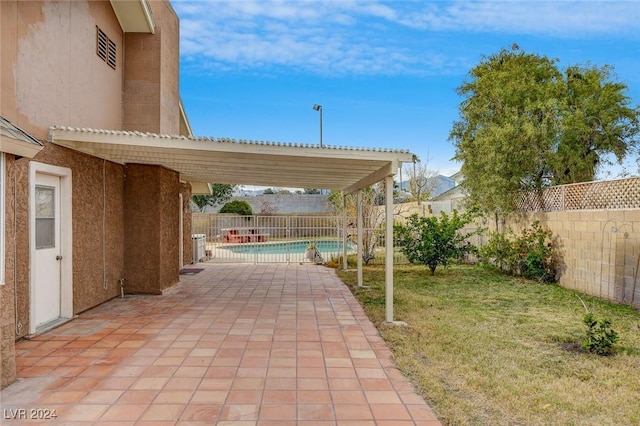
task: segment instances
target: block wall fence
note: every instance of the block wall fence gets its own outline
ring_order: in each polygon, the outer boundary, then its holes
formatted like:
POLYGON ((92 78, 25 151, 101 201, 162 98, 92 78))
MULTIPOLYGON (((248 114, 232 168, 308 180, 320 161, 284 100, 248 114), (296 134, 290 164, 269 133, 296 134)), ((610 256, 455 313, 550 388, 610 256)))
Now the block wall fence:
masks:
POLYGON ((559 253, 557 277, 560 285, 566 288, 573 289, 600 298, 631 305, 640 309, 640 285, 639 281, 640 253, 640 208, 627 210, 585 210, 525 213, 511 216, 500 224, 505 229, 511 228, 517 234, 537 220, 544 226, 549 228, 556 238, 559 253))
MULTIPOLYGON (((482 218, 477 225, 492 231, 504 231, 510 228, 518 235, 536 220, 551 230, 558 246, 558 263, 557 279, 561 286, 603 299, 631 305, 640 309, 640 177, 630 177, 606 181, 588 182, 550 187, 521 194, 518 204, 518 210, 524 213, 513 214, 503 218, 482 218)), ((402 220, 414 212, 420 215, 438 214, 440 210, 450 214, 453 208, 464 207, 458 200, 450 200, 449 205, 444 208, 440 204, 431 202, 420 204, 410 203, 395 206, 396 219, 402 220)), ((479 247, 489 240, 487 234, 473 237, 471 242, 479 247)))
MULTIPOLYGON (((487 217, 478 221, 477 226, 492 231, 505 231, 510 228, 517 235, 536 221, 551 230, 558 248, 557 271, 558 282, 561 286, 603 299, 631 305, 640 309, 640 208, 631 209, 592 209, 518 213, 496 219, 487 217)), ((423 207, 414 204, 395 206, 395 220, 403 220, 413 213, 420 215, 430 215, 436 213, 423 212, 423 207)), ((471 243, 477 246, 482 246, 488 242, 489 234, 486 232, 482 235, 472 237, 471 243)))

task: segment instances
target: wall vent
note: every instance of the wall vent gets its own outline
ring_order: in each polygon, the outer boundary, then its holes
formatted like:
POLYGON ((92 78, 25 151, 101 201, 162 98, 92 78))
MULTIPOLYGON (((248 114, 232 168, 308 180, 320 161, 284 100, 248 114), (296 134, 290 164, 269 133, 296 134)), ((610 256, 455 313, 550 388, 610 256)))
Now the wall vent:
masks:
POLYGON ((98 27, 96 27, 97 32, 96 47, 96 52, 99 57, 108 64, 111 68, 116 69, 117 60, 116 54, 117 52, 116 47, 116 43, 107 36, 105 32, 98 27))

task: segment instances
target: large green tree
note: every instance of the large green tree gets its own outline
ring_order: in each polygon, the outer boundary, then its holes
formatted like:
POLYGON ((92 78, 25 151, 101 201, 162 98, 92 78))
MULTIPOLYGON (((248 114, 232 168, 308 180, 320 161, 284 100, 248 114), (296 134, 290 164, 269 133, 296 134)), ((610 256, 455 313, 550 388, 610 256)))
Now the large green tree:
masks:
POLYGON ((562 184, 589 181, 594 180, 600 167, 610 163, 609 156, 612 155, 620 164, 638 142, 638 110, 630 107, 630 99, 624 93, 627 88, 624 84, 610 81, 612 71, 610 67, 599 67, 591 66, 583 67, 573 66, 566 70, 564 84, 564 100, 561 118, 561 131, 555 153, 550 162, 553 184, 562 184))
POLYGON ((462 171, 472 202, 489 211, 512 211, 515 207, 518 191, 536 189, 552 184, 576 182, 593 179, 600 165, 612 153, 619 162, 637 145, 638 125, 638 109, 630 108, 628 99, 624 94, 626 85, 609 81, 611 76, 609 68, 571 66, 563 74, 556 65, 556 60, 522 51, 517 45, 508 50, 504 49, 484 59, 470 71, 470 79, 458 88, 458 94, 465 98, 459 108, 460 119, 454 122, 450 137, 456 148, 455 159, 462 162, 462 171))
POLYGON ((546 158, 553 147, 554 136, 559 128, 558 115, 562 74, 555 67, 555 61, 546 57, 526 53, 515 47, 511 50, 503 50, 485 59, 470 71, 471 80, 458 87, 458 94, 465 97, 459 108, 460 120, 454 123, 450 136, 456 147, 455 159, 462 162, 461 170, 465 178, 464 184, 469 192, 472 202, 490 210, 510 210, 514 207, 511 195, 520 190, 541 186, 544 178, 548 173, 546 158))
POLYGON ((210 206, 214 207, 217 205, 224 203, 230 199, 237 185, 225 184, 212 184, 212 193, 209 195, 193 195, 192 198, 193 203, 198 207, 201 212, 205 211, 206 206, 210 206))

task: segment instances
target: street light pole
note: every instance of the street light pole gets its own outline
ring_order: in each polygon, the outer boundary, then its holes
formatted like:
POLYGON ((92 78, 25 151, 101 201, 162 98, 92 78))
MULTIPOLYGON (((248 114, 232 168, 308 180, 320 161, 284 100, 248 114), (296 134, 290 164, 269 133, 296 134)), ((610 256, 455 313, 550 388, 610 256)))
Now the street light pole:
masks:
POLYGON ((320 147, 324 146, 323 145, 323 133, 322 114, 322 106, 318 104, 314 104, 312 108, 316 111, 319 111, 319 115, 320 141, 320 147))

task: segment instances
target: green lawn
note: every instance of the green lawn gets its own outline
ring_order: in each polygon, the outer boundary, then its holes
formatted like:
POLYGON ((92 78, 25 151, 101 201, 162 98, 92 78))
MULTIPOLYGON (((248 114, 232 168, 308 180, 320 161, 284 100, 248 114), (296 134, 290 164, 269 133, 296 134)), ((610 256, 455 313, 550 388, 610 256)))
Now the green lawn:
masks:
POLYGON ((599 318, 608 317, 619 335, 614 356, 603 357, 581 351, 581 344, 586 329, 582 321, 585 310, 576 292, 500 274, 480 267, 458 266, 438 270, 433 278, 425 266, 396 266, 394 277, 395 319, 407 322, 406 328, 384 323, 384 269, 381 265, 364 268, 364 281, 370 288, 356 288, 356 272, 337 272, 348 285, 393 351, 397 364, 413 382, 420 393, 436 412, 443 424, 456 425, 640 425, 640 314, 634 309, 579 295, 599 318))

